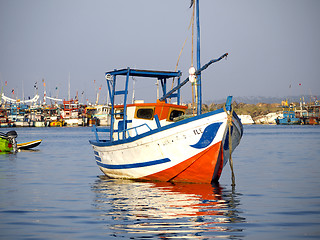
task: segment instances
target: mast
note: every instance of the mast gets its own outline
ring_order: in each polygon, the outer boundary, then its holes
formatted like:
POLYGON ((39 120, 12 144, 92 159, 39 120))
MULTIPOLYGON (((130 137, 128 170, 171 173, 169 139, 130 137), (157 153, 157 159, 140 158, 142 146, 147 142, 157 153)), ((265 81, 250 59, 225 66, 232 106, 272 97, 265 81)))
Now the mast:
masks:
POLYGON ((23 102, 25 100, 24 91, 24 80, 22 80, 22 96, 23 102))
POLYGON ((70 94, 71 96, 70 91, 70 73, 69 71, 68 82, 68 101, 70 101, 70 96, 71 98, 70 94))
POLYGON ((132 104, 134 104, 135 100, 135 78, 132 77, 133 82, 133 86, 132 97, 132 104))
MULTIPOLYGON (((197 30, 197 69, 198 71, 201 67, 200 58, 200 30, 199 11, 199 0, 196 0, 196 12, 197 30)), ((197 76, 197 115, 200 115, 202 112, 202 98, 201 79, 201 72, 199 72, 197 76)))
POLYGON ((46 105, 46 84, 44 78, 42 80, 44 88, 44 100, 43 105, 46 105))
POLYGON ((96 105, 98 105, 99 101, 100 92, 102 87, 102 85, 101 85, 98 90, 97 93, 96 101, 96 105))

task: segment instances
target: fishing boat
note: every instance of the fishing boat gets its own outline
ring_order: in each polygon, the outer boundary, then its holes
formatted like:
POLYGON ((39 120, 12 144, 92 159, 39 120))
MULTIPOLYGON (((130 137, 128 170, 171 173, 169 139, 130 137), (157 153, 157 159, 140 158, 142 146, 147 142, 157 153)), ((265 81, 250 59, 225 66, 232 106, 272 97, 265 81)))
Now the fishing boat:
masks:
POLYGON ((22 104, 13 104, 10 108, 10 110, 8 115, 8 119, 11 123, 12 121, 12 126, 17 127, 29 127, 31 124, 31 122, 29 118, 28 117, 27 110, 28 112, 28 105, 22 104))
POLYGON ((93 116, 95 119, 96 117, 99 123, 99 126, 106 126, 110 125, 110 113, 109 115, 110 110, 110 106, 107 104, 103 105, 97 105, 95 106, 96 110, 93 116))
MULTIPOLYGON (((93 148, 96 163, 104 174, 111 178, 133 179, 157 181, 186 182, 209 183, 218 181, 221 175, 222 169, 231 158, 231 154, 238 145, 243 134, 243 127, 239 118, 233 110, 231 95, 227 98, 225 107, 212 112, 202 113, 201 72, 210 65, 217 62, 226 57, 227 53, 216 59, 213 59, 201 67, 200 62, 200 49, 198 36, 197 60, 197 70, 190 67, 189 76, 185 80, 181 81, 182 72, 178 71, 160 71, 133 69, 129 68, 110 71, 105 73, 111 105, 110 115, 111 119, 110 128, 93 127, 96 139, 89 141, 93 148), (129 81, 133 78, 142 78, 149 82, 156 80, 161 82, 162 94, 155 103, 146 103, 142 101, 138 101, 128 104, 128 91, 129 81), (180 89, 189 82, 196 82, 197 115, 186 116, 187 107, 180 103, 180 89), (167 92, 167 83, 172 79, 177 79, 176 86, 167 92), (116 105, 116 97, 123 97, 123 104, 116 105), (107 132, 102 140, 100 132, 107 132), (173 104, 169 100, 173 99, 177 102, 173 104), (119 89, 120 84, 125 87, 119 89)), ((197 0, 197 14, 200 7, 197 0)))
POLYGON ((17 149, 24 150, 29 150, 29 149, 37 147, 42 141, 43 140, 34 140, 36 141, 32 141, 23 143, 18 143, 17 145, 17 149))
POLYGON ((300 109, 298 110, 296 110, 296 117, 300 118, 301 122, 301 124, 306 125, 319 125, 320 123, 320 105, 318 100, 316 98, 313 103, 312 101, 306 105, 304 101, 302 102, 300 102, 300 109))
POLYGON ((276 124, 279 125, 300 125, 301 123, 301 119, 295 116, 295 107, 293 104, 289 104, 287 100, 286 101, 282 101, 283 117, 277 117, 275 120, 276 124))
POLYGON ((85 120, 84 125, 87 126, 94 126, 92 125, 100 126, 99 119, 94 116, 95 112, 96 114, 97 109, 95 105, 93 106, 89 106, 85 107, 84 114, 85 118, 83 119, 85 120))
POLYGON ((72 99, 68 101, 67 100, 63 100, 63 109, 61 112, 61 117, 67 126, 79 126, 83 125, 83 121, 81 117, 79 115, 80 109, 80 105, 78 100, 76 99, 72 99))
POLYGON ((64 121, 60 119, 58 119, 50 121, 49 126, 52 127, 61 127, 65 126, 65 122, 64 121))
POLYGON ((17 143, 16 141, 17 135, 16 131, 10 131, 6 133, 4 133, 0 132, 0 152, 6 153, 11 152, 16 152, 17 150, 17 143))
POLYGON ((10 127, 12 124, 11 120, 10 122, 7 115, 7 110, 4 108, 0 108, 0 127, 10 127))

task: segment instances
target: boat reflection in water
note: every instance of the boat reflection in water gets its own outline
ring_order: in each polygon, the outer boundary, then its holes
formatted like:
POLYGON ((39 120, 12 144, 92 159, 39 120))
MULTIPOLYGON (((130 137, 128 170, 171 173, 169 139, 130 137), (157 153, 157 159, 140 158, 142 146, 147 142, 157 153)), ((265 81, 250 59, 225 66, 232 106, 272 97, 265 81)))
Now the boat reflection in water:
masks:
POLYGON ((240 195, 229 190, 223 188, 218 184, 192 184, 161 182, 139 182, 128 180, 112 180, 100 175, 100 179, 96 181, 92 189, 95 194, 95 208, 100 211, 99 218, 107 224, 108 228, 107 234, 114 237, 147 238, 194 238, 201 239, 211 237, 243 237, 243 223, 245 219, 241 217, 238 208, 240 195))

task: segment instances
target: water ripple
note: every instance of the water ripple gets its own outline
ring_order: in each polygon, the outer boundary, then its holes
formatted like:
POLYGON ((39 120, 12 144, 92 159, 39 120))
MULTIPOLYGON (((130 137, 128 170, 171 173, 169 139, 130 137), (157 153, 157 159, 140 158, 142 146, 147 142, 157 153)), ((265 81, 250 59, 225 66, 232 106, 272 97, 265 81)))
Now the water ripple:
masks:
POLYGON ((92 188, 95 195, 95 206, 99 211, 100 220, 113 223, 108 230, 112 232, 111 236, 119 237, 124 235, 134 239, 139 238, 163 237, 164 238, 194 238, 201 239, 211 235, 215 237, 222 234, 225 238, 233 235, 243 235, 243 229, 236 224, 245 222, 245 218, 240 216, 240 212, 237 208, 239 204, 239 194, 233 193, 217 185, 203 184, 177 184, 158 182, 138 182, 126 180, 110 180, 100 175, 100 179, 96 181, 92 188))

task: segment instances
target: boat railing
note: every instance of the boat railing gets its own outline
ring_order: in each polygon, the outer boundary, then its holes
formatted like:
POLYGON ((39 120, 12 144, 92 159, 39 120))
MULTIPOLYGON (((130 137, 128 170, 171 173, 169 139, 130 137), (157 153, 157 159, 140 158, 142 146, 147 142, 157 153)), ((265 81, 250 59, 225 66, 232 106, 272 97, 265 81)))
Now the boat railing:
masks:
MULTIPOLYGON (((138 129, 141 129, 146 127, 148 130, 146 131, 150 131, 153 129, 146 123, 144 123, 138 126, 133 127, 125 129, 121 131, 118 130, 117 132, 118 134, 118 140, 122 140, 126 138, 130 138, 138 135, 142 133, 140 133, 139 134, 138 129), (130 132, 134 132, 132 133, 130 135, 130 132), (135 132, 135 136, 134 134, 135 132)), ((145 132, 144 130, 143 134, 145 132)))
MULTIPOLYGON (((100 140, 99 137, 98 132, 109 132, 110 134, 111 130, 110 128, 97 128, 97 126, 95 125, 92 126, 92 131, 94 132, 96 139, 97 142, 104 141, 102 140, 100 140)), ((110 138, 109 140, 105 140, 106 141, 110 141, 110 138)))
MULTIPOLYGON (((119 131, 118 129, 114 129, 113 132, 113 133, 117 133, 118 137, 117 141, 118 140, 121 140, 139 135, 138 129, 145 127, 149 130, 146 131, 151 131, 152 129, 147 123, 143 123, 143 124, 123 130, 119 131), (132 133, 133 131, 135 134, 135 135, 132 133), (131 131, 131 135, 130 133, 131 131)), ((99 137, 98 132, 104 132, 111 133, 111 128, 97 128, 96 125, 93 125, 92 131, 95 133, 96 141, 100 142, 103 141, 111 141, 111 135, 109 135, 109 140, 100 140, 99 137)), ((143 133, 146 132, 145 130, 143 133)))

